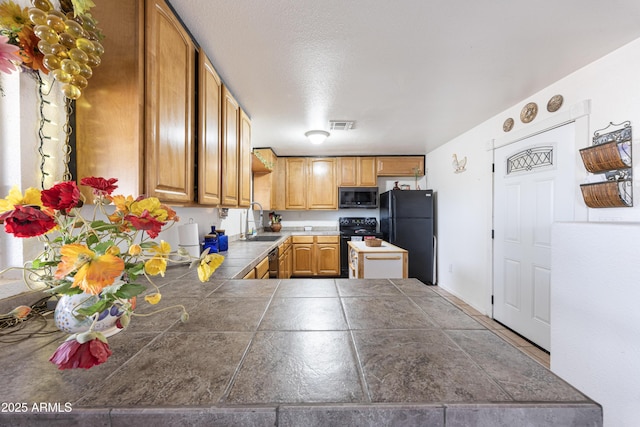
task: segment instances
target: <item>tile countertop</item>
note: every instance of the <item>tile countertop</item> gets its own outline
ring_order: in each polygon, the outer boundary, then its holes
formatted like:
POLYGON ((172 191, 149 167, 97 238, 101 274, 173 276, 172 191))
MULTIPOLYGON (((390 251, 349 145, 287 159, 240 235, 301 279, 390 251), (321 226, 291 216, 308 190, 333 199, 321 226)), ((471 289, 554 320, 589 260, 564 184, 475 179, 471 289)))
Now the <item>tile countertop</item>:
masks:
MULTIPOLYGON (((0 405, 0 426, 67 425, 118 426, 210 426, 376 426, 380 425, 425 426, 602 426, 602 407, 440 296, 438 287, 425 285, 415 279, 341 279, 233 280, 218 277, 200 284, 196 271, 181 265, 170 269, 158 283, 164 296, 155 309, 181 304, 190 312, 190 322, 181 324, 177 308, 152 316, 135 316, 126 330, 108 339, 114 353, 106 363, 88 370, 59 371, 48 360, 65 336, 54 328, 51 316, 25 321, 15 333, 0 332, 0 405)), ((275 245, 279 242, 233 244, 227 259, 232 264, 275 245)), ((135 312, 142 315, 151 311, 149 304, 141 304, 135 312)))

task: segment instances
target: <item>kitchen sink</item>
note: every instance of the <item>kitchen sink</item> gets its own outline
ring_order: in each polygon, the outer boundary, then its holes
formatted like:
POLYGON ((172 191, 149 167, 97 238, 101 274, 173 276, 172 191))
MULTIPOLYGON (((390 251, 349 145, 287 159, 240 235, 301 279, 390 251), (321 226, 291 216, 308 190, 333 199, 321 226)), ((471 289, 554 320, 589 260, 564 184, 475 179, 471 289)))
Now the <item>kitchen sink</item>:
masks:
POLYGON ((270 242, 278 240, 283 236, 275 235, 257 235, 259 236, 251 237, 246 239, 247 242, 270 242))

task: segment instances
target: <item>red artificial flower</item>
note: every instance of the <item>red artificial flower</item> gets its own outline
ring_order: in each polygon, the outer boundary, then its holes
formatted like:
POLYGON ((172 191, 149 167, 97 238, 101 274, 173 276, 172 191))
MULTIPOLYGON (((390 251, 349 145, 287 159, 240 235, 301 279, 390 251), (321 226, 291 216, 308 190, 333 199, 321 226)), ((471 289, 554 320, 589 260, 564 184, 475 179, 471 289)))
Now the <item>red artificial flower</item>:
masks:
POLYGON ((4 222, 6 232, 13 234, 17 237, 32 237, 42 235, 56 227, 56 223, 53 217, 38 208, 39 207, 24 205, 16 205, 14 210, 6 212, 0 216, 0 221, 4 222))
POLYGON ((97 338, 91 340, 81 344, 74 338, 62 343, 56 350, 49 360, 53 363, 57 365, 59 370, 81 368, 88 369, 92 367, 103 363, 111 356, 112 352, 109 347, 108 343, 97 338))
POLYGON ((100 177, 86 177, 81 180, 81 184, 92 188, 94 195, 99 196, 111 195, 112 193, 118 186, 114 184, 119 180, 117 178, 113 178, 107 179, 100 177))
POLYGON ((158 220, 150 214, 148 210, 144 210, 140 216, 132 215, 126 215, 124 219, 132 224, 133 227, 139 230, 145 230, 151 238, 156 238, 163 227, 166 223, 158 220))
POLYGON ((47 190, 43 190, 41 193, 41 199, 44 206, 61 211, 65 213, 68 213, 70 209, 81 205, 80 198, 80 192, 75 182, 73 181, 67 181, 55 185, 51 188, 47 190))

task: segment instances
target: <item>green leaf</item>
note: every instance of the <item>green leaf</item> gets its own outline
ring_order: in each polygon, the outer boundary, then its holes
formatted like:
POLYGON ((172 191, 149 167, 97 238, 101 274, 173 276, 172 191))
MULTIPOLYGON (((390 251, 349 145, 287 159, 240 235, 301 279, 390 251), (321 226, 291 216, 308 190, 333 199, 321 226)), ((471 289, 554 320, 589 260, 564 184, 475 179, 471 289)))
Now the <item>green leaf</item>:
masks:
POLYGON ((99 242, 99 238, 95 235, 93 234, 91 234, 87 236, 86 241, 87 246, 91 246, 99 242))
POLYGON ((82 293, 82 289, 75 287, 71 287, 73 282, 66 281, 61 284, 57 286, 47 290, 44 292, 71 295, 82 293))
POLYGON ((96 303, 88 307, 84 308, 80 308, 75 311, 78 313, 86 316, 90 316, 96 313, 99 313, 110 307, 113 301, 111 301, 107 298, 108 299, 101 299, 96 303))
POLYGON ((146 242, 142 242, 141 241, 140 246, 145 249, 150 249, 148 248, 154 247, 158 245, 157 242, 152 241, 148 241, 146 242))
POLYGON ((146 290, 146 287, 142 285, 131 283, 125 283, 114 295, 119 298, 126 299, 134 298, 133 297, 138 295, 146 290))
POLYGON ((137 275, 141 273, 144 269, 144 264, 142 263, 138 263, 133 265, 129 268, 127 268, 127 271, 129 275, 137 275))
POLYGON ((101 242, 95 245, 93 248, 94 251, 100 254, 102 254, 106 253, 107 249, 114 245, 114 241, 104 241, 106 242, 101 242))

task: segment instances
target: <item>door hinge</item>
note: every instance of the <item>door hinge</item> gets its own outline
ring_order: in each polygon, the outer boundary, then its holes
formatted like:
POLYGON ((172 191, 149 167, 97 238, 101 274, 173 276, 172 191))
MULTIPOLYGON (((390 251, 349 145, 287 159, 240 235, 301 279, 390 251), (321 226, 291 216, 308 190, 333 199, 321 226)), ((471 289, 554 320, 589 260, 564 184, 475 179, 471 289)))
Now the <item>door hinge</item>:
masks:
POLYGON ((494 297, 492 294, 491 299, 491 305, 494 305, 494 297))
POLYGON ((495 235, 495 231, 493 228, 491 231, 491 238, 494 239, 495 235))
POLYGON ((495 163, 492 163, 491 172, 494 173, 495 173, 495 163))

